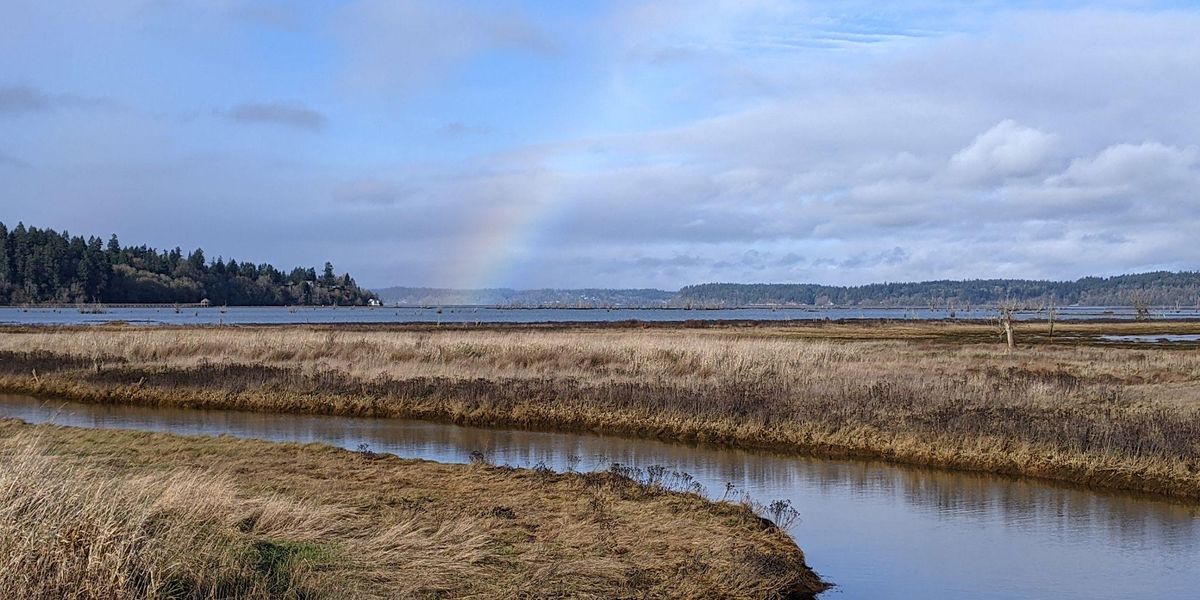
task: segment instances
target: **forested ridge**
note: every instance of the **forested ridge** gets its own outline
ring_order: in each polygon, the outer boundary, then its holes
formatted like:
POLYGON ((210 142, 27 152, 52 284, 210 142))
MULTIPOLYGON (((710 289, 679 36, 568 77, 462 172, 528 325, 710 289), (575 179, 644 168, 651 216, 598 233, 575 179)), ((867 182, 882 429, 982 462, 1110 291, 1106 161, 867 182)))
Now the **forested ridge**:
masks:
POLYGON ((1108 277, 1088 277, 1072 281, 1006 279, 954 280, 868 284, 859 286, 837 286, 803 283, 752 284, 716 283, 686 286, 676 292, 654 289, 541 289, 529 290, 495 289, 462 290, 431 288, 394 287, 377 290, 384 302, 408 305, 439 305, 472 304, 529 307, 735 307, 757 305, 851 306, 968 307, 1015 303, 1024 307, 1066 306, 1075 304, 1090 306, 1177 305, 1192 307, 1200 305, 1200 273, 1161 271, 1108 277))
POLYGON ((10 229, 0 221, 0 304, 75 303, 195 303, 207 300, 214 305, 361 305, 376 297, 373 293, 358 287, 349 274, 336 275, 328 261, 319 275, 315 268, 297 267, 286 273, 270 264, 219 258, 209 260, 201 248, 185 255, 180 248, 160 250, 146 246, 123 246, 114 234, 106 242, 99 237, 72 236, 66 231, 28 227, 21 223, 10 229))
MULTIPOLYGON (((0 304, 85 303, 196 303, 206 299, 214 305, 362 305, 379 296, 360 287, 349 274, 336 274, 330 262, 321 270, 300 266, 284 272, 269 264, 208 257, 201 248, 185 254, 180 248, 161 250, 145 246, 123 246, 114 234, 107 240, 17 224, 10 229, 0 221, 0 304)), ((1010 302, 1032 305, 1200 305, 1200 272, 1158 272, 1087 278, 1070 281, 1051 281, 1015 279, 953 280, 838 286, 803 283, 757 284, 714 283, 686 286, 674 293, 661 290, 438 290, 422 288, 391 288, 383 292, 390 303, 474 303, 516 305, 607 306, 742 306, 766 304, 868 306, 941 306, 993 305, 1010 302)))
POLYGON ((1123 306, 1139 304, 1196 306, 1200 301, 1200 273, 1161 271, 1108 277, 1087 277, 1072 281, 1001 279, 955 281, 951 280, 899 283, 881 283, 856 286, 833 286, 813 284, 745 284, 715 283, 687 286, 681 289, 672 301, 676 304, 744 306, 758 304, 905 306, 939 306, 994 305, 1009 302, 1038 306, 1052 305, 1123 306))

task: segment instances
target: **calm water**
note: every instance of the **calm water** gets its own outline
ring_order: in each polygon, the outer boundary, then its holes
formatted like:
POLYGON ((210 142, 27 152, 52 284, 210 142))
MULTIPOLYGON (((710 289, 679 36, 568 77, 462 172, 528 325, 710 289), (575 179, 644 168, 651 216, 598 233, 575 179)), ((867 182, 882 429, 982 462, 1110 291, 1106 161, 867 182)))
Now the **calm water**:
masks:
POLYGON ((1100 340, 1119 342, 1152 343, 1167 342, 1195 342, 1200 341, 1200 334, 1152 334, 1148 335, 1106 335, 1100 336, 1100 340))
MULTIPOLYGON (((84 324, 123 321, 134 323, 175 324, 390 323, 501 323, 647 321, 736 320, 909 319, 991 319, 997 315, 993 309, 954 310, 919 308, 857 308, 841 307, 819 308, 667 309, 521 309, 486 307, 400 308, 384 307, 248 307, 174 309, 170 307, 148 308, 110 308, 99 314, 81 312, 78 308, 36 308, 0 307, 0 323, 17 324, 84 324)), ((1058 320, 1095 319, 1134 319, 1135 313, 1130 307, 1067 307, 1059 309, 1058 320)), ((1156 309, 1152 315, 1157 318, 1200 318, 1200 309, 1156 309)), ((1018 319, 1046 319, 1043 312, 1016 313, 1018 319)))
POLYGON ((716 496, 729 481, 761 501, 789 498, 803 515, 791 530, 816 570, 840 585, 822 598, 954 600, 1036 598, 1095 600, 1140 598, 1193 599, 1200 597, 1200 507, 1017 480, 893 466, 873 462, 820 460, 602 436, 480 429, 422 422, 91 405, 40 401, 20 396, 0 396, 0 416, 86 427, 127 428, 188 434, 224 434, 273 440, 321 442, 351 449, 367 443, 372 450, 446 462, 466 462, 471 451, 487 451, 496 462, 524 466, 541 462, 558 469, 566 468, 572 455, 580 458, 579 468, 603 468, 613 462, 639 466, 661 464, 693 474, 716 496))

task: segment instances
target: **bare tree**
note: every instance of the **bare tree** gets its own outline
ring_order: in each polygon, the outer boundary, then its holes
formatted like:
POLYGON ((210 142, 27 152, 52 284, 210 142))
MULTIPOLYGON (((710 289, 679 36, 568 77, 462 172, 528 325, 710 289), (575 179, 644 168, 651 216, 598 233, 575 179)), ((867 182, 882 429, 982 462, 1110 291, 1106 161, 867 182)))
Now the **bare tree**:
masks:
POLYGON ((1135 319, 1141 321, 1150 319, 1150 303, 1146 293, 1142 291, 1136 291, 1131 296, 1131 302, 1135 312, 1135 319))
POLYGON ((1049 337, 1052 342, 1053 339, 1055 324, 1055 320, 1058 312, 1054 301, 1054 297, 1052 294, 1047 310, 1049 333, 1049 337))
POLYGON ((1013 319, 1013 313, 1016 309, 1015 303, 1007 301, 1000 307, 1000 313, 999 320, 1003 334, 1006 339, 1008 350, 1011 353, 1015 348, 1015 335, 1013 319))

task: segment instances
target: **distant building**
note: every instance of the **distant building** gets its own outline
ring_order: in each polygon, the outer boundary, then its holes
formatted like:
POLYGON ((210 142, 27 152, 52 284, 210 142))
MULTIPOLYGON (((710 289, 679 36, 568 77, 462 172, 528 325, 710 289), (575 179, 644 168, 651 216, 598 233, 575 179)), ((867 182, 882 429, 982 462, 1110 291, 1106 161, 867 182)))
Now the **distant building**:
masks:
POLYGON ((205 298, 204 298, 199 303, 201 307, 209 307, 211 303, 209 299, 205 298))
POLYGON ((376 307, 377 306, 382 306, 382 304, 379 300, 372 298, 368 300, 368 306, 376 307))

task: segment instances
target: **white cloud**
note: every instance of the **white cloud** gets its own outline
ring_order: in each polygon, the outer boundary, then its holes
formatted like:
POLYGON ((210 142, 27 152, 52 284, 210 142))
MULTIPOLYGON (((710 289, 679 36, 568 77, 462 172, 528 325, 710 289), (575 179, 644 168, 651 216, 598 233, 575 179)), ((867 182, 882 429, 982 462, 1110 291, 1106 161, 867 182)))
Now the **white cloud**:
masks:
POLYGON ((1139 144, 1117 144, 1106 148, 1094 157, 1075 159, 1062 174, 1051 178, 1050 183, 1063 186, 1088 187, 1100 186, 1127 190, 1158 191, 1184 191, 1195 185, 1200 174, 1200 156, 1195 148, 1177 148, 1154 142, 1147 142, 1139 144))
POLYGON ((985 132, 977 136, 971 144, 951 157, 948 171, 952 177, 961 178, 969 182, 986 182, 1011 177, 1031 176, 1050 169, 1057 139, 1054 135, 1021 125, 1011 120, 1004 120, 985 132))

